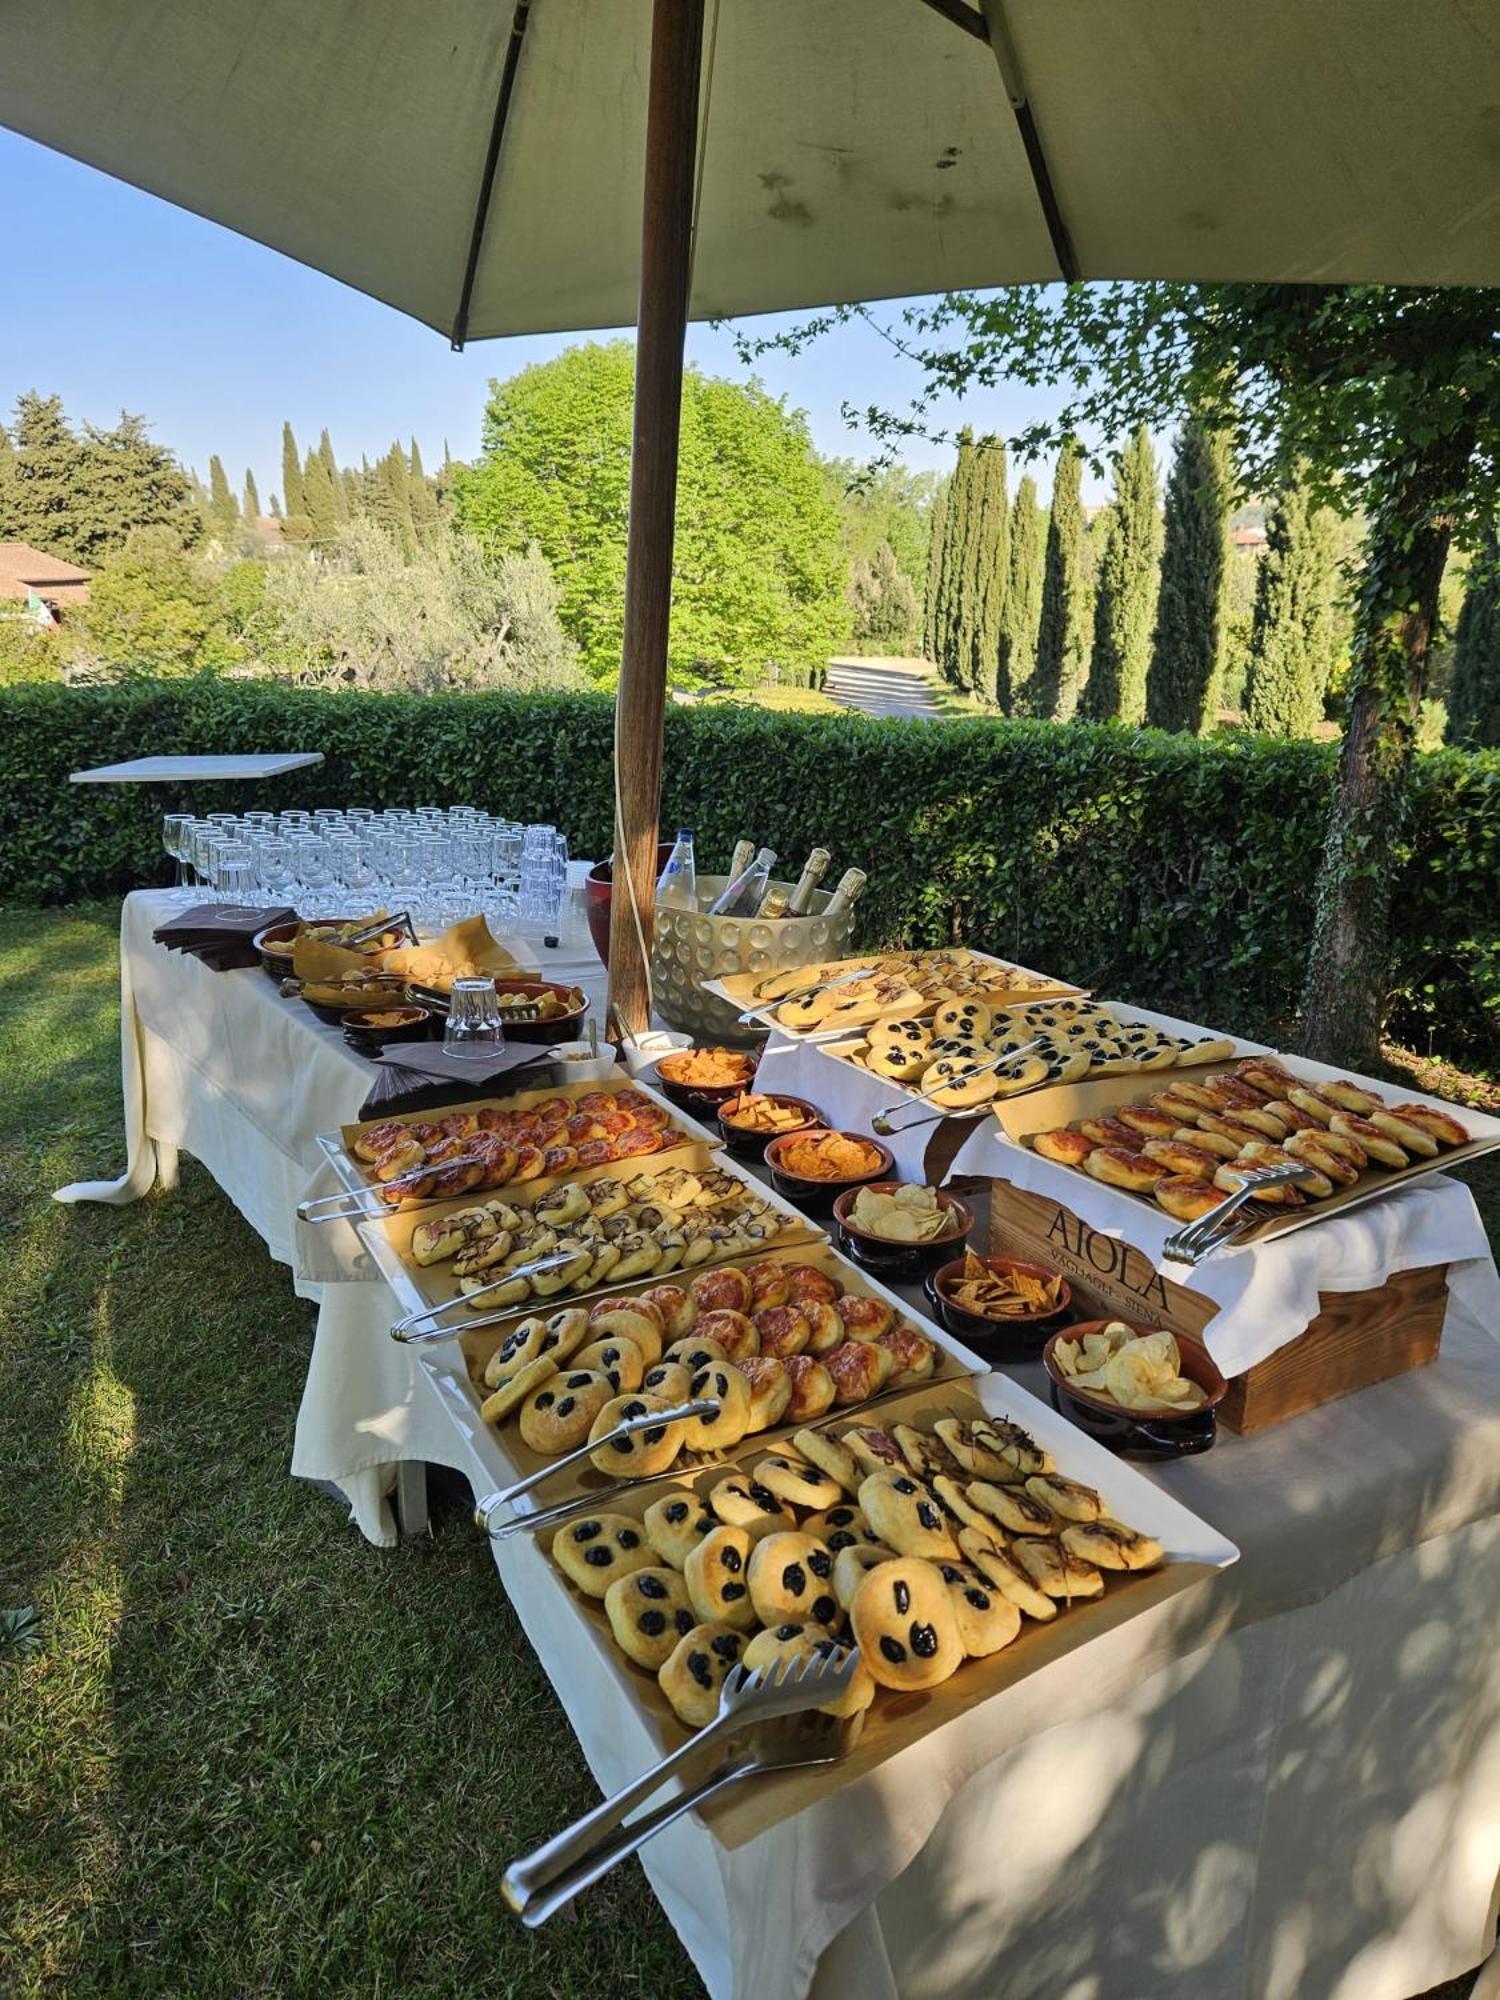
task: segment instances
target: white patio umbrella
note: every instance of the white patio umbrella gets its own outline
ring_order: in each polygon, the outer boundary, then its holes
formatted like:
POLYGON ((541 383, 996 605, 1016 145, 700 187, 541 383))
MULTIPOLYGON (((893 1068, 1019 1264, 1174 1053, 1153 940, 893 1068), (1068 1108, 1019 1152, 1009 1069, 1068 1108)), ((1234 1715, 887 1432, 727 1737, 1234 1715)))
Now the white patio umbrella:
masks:
MULTIPOLYGON (((655 845, 684 319, 1067 277, 1500 283, 1500 8, 1486 0, 1012 0, 343 0, 9 0, 0 13, 0 123, 288 253, 418 318, 454 340, 639 322, 637 406, 624 650, 616 723, 622 789, 616 848, 648 928, 655 845)), ((615 1009, 632 1028, 645 1021, 645 961, 627 897, 616 897, 611 970, 615 1009)))

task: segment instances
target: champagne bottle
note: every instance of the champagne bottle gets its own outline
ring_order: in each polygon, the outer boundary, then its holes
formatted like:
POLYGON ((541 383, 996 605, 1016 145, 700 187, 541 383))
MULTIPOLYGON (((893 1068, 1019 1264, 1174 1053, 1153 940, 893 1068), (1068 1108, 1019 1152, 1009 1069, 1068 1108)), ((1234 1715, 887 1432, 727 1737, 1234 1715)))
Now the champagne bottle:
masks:
POLYGON ((790 900, 788 892, 780 887, 770 887, 755 914, 757 921, 780 919, 791 914, 789 906, 790 900))
POLYGON ((787 915, 802 916, 808 914, 812 896, 831 862, 830 851, 816 846, 809 854, 801 874, 789 898, 787 915))
POLYGON ((762 847, 741 874, 730 881, 717 900, 711 905, 709 914, 717 916, 747 917, 755 913, 767 887, 771 869, 777 858, 774 850, 762 847))
POLYGON ((744 872, 751 862, 755 851, 753 841, 742 839, 736 843, 732 853, 725 880, 731 883, 744 872))
POLYGON ((693 912, 697 909, 696 875, 693 833, 683 828, 678 833, 671 853, 656 886, 655 901, 658 906, 693 912))
POLYGON ((843 913, 855 902, 866 886, 868 879, 866 872, 851 866, 839 880, 822 914, 830 917, 843 913))

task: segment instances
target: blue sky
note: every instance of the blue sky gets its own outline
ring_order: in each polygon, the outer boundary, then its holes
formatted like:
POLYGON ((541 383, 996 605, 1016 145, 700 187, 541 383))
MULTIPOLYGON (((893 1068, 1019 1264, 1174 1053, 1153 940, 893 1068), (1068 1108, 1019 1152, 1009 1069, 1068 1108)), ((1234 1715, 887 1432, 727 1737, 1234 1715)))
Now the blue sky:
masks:
MULTIPOLYGON (((0 212, 25 219, 7 253, 9 298, 0 322, 0 412, 25 388, 60 393, 71 415, 107 424, 124 408, 146 416, 156 437, 205 474, 210 453, 218 451, 236 488, 251 465, 264 498, 279 484, 281 424, 289 417, 304 448, 328 425, 341 463, 382 452, 393 437, 415 435, 429 467, 441 459, 445 440, 458 458, 474 454, 488 382, 555 353, 579 336, 550 336, 483 342, 456 356, 439 335, 309 269, 9 132, 0 130, 0 212)), ((826 453, 862 455, 870 450, 840 419, 842 401, 903 408, 917 387, 912 368, 869 328, 847 327, 800 357, 768 357, 758 368, 770 388, 807 412, 816 443, 826 453)), ((1044 404, 1032 393, 1002 390, 938 412, 943 422, 1003 433, 1015 429, 1044 404)), ((728 335, 705 326, 690 330, 690 357, 710 372, 744 375, 728 335)), ((947 467, 951 450, 913 440, 904 455, 914 465, 947 467)))

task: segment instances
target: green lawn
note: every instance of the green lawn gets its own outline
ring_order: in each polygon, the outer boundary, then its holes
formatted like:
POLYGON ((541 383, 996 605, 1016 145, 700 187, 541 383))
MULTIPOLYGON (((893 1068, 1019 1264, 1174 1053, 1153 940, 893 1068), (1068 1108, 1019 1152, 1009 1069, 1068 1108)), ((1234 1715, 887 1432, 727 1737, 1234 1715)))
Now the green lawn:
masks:
MULTIPOLYGON (((193 1996, 636 1995, 662 2000, 702 1989, 633 1865, 534 1940, 506 1915, 496 1890, 502 1865, 594 1799, 571 1733, 502 1598, 488 1554, 459 1504, 437 1512, 433 1537, 388 1553, 366 1547, 335 1502, 288 1478, 295 1413, 310 1343, 311 1311, 203 1171, 185 1161, 181 1190, 123 1210, 59 1208, 49 1191, 119 1164, 115 909, 67 913, 8 912, 0 939, 0 1210, 8 1219, 0 1345, 0 1609, 36 1606, 40 1648, 0 1651, 0 1993, 193 1996)), ((1483 1182, 1492 1222, 1500 1222, 1500 1172, 1483 1182)))
POLYGON ((567 1725, 504 1601, 486 1548, 459 1505, 438 1513, 433 1538, 387 1553, 366 1546, 333 1500, 288 1477, 295 1413, 310 1343, 312 1312, 203 1171, 185 1160, 181 1190, 122 1210, 58 1207, 49 1191, 70 1179, 111 1171, 120 1159, 114 908, 72 913, 7 912, 0 955, 0 1194, 7 1225, 0 1359, 0 1608, 36 1606, 42 1644, 29 1658, 0 1652, 0 1993, 221 1996, 698 1994, 701 1985, 633 1865, 534 1939, 506 1914, 497 1891, 502 1865, 597 1797, 567 1725))

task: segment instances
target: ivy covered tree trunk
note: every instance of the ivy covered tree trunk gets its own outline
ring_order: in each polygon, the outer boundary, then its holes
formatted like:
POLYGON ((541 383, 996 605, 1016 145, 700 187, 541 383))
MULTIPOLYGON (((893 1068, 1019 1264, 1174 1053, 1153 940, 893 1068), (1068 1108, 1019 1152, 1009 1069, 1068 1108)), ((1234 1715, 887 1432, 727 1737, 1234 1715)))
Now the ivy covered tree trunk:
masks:
POLYGON ((1500 748, 1500 532, 1493 520, 1486 529, 1470 570, 1468 585, 1457 624, 1453 672, 1449 694, 1446 739, 1452 745, 1470 748, 1500 748))
POLYGON ((1035 667, 1043 578, 1044 537, 1035 481, 1028 474, 1020 481, 1009 518, 1009 556, 1006 587, 1001 610, 999 653, 995 694, 998 707, 1006 714, 1028 713, 1028 691, 1035 667))
POLYGON ((1146 719, 1152 727, 1202 735, 1213 724, 1222 676, 1223 620, 1230 485, 1227 442, 1194 416, 1180 430, 1167 492, 1164 543, 1155 629, 1146 690, 1146 719))
POLYGON ((1461 428, 1434 441, 1377 479, 1366 544, 1365 586, 1357 612, 1348 716, 1316 894, 1313 936, 1302 1013, 1301 1048, 1316 1060, 1358 1068, 1377 1055, 1389 991, 1392 899, 1407 813, 1409 776, 1456 499, 1462 494, 1475 444, 1473 429, 1461 428))
POLYGON ((1028 692, 1028 711, 1055 722, 1072 720, 1087 672, 1087 591, 1084 570, 1084 521, 1081 497, 1082 456, 1076 441, 1068 440, 1059 456, 1046 543, 1036 666, 1028 692))

